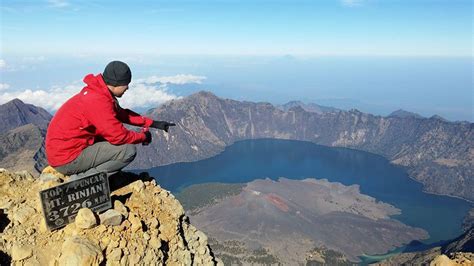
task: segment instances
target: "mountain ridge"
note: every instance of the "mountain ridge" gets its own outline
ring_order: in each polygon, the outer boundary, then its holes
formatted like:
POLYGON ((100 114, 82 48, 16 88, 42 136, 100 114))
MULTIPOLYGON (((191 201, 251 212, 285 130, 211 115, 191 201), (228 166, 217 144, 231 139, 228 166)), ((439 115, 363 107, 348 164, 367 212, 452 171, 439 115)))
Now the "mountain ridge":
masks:
POLYGON ((40 107, 31 104, 27 104, 20 100, 16 98, 0 106, 0 119, 3 123, 0 126, 0 133, 2 133, 23 125, 29 124, 33 124, 45 129, 46 129, 48 124, 52 117, 46 110, 40 107))
POLYGON ((174 121, 177 125, 170 134, 158 131, 152 131, 154 139, 150 146, 139 148, 140 152, 130 167, 142 169, 178 162, 194 161, 210 157, 223 151, 225 147, 239 140, 259 138, 277 138, 307 141, 326 146, 358 149, 381 155, 393 163, 406 169, 410 177, 422 183, 426 192, 459 197, 470 201, 474 200, 474 124, 467 122, 452 122, 428 118, 421 119, 410 117, 384 117, 363 113, 355 109, 351 110, 318 114, 299 108, 294 108, 285 112, 268 103, 241 102, 230 99, 222 99, 209 92, 202 91, 184 98, 168 102, 146 114, 154 119, 174 121), (155 158, 154 162, 148 159, 155 158))
MULTIPOLYGON (((258 138, 277 138, 307 141, 326 146, 358 149, 381 155, 393 163, 406 169, 410 177, 422 183, 426 192, 457 197, 470 201, 474 201, 474 124, 467 122, 451 122, 433 117, 429 118, 403 117, 386 117, 364 113, 356 110, 319 113, 305 111, 301 106, 295 106, 285 112, 266 102, 257 103, 220 98, 208 91, 201 91, 187 97, 167 102, 145 114, 155 119, 174 121, 177 125, 170 134, 152 129, 153 142, 147 147, 138 146, 139 151, 137 159, 128 167, 144 169, 179 162, 193 161, 208 158, 221 152, 235 141, 258 138)), ((44 154, 40 148, 34 159, 44 161, 44 154)), ((22 104, 20 100, 12 100, 9 105, 22 104)), ((21 110, 29 110, 34 115, 37 110, 29 107, 21 110)), ((6 114, 0 113, 0 118, 6 114)), ((42 128, 45 123, 39 123, 42 128)))

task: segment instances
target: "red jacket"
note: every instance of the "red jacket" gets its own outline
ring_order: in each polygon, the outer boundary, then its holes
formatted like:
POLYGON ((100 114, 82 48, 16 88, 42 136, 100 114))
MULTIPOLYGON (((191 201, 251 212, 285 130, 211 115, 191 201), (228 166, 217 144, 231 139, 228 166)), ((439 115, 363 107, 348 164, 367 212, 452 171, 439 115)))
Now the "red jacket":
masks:
POLYGON ((61 106, 52 119, 48 127, 46 138, 46 155, 49 164, 54 167, 66 164, 78 157, 82 150, 91 145, 99 140, 104 139, 115 145, 119 145, 128 143, 133 144, 142 143, 146 138, 144 132, 136 132, 128 130, 124 127, 122 123, 138 126, 148 127, 152 124, 153 120, 142 116, 128 109, 122 109, 104 82, 101 74, 96 75, 90 74, 84 77, 84 81, 87 85, 77 94, 71 98, 61 106))

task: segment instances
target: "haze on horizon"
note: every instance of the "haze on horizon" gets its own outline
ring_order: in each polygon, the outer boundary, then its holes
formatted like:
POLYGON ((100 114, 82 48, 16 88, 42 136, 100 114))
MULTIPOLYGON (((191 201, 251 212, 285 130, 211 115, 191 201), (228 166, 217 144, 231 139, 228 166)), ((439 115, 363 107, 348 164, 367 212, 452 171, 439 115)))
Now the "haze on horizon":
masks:
POLYGON ((472 67, 472 2, 464 0, 415 1, 345 0, 309 1, 236 1, 232 0, 182 1, 86 1, 82 0, 18 1, 5 0, 1 6, 0 104, 16 97, 54 112, 64 101, 82 88, 82 78, 89 73, 100 73, 110 60, 123 60, 131 66, 135 83, 121 101, 124 106, 135 108, 154 107, 167 100, 202 90, 209 90, 221 97, 281 104, 291 100, 302 100, 346 109, 355 108, 375 114, 385 115, 400 108, 430 117, 436 113, 450 120, 474 121, 472 67))

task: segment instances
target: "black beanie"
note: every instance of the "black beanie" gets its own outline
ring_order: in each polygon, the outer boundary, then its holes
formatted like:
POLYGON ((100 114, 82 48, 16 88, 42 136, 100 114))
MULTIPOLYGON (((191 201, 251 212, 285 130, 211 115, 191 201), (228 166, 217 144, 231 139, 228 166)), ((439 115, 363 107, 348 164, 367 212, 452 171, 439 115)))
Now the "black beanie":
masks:
POLYGON ((128 85, 131 81, 131 71, 127 64, 123 62, 119 61, 111 61, 105 68, 103 74, 103 78, 105 82, 107 85, 118 86, 128 85))

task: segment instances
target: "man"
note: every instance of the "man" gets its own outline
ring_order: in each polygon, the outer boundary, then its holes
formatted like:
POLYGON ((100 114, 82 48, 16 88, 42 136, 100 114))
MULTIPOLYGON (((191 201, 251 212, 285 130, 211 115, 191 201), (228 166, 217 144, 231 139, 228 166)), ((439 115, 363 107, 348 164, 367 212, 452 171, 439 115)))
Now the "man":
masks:
POLYGON ((150 118, 144 117, 130 110, 120 108, 116 97, 120 98, 128 89, 128 85, 131 80, 131 72, 127 64, 119 61, 113 61, 108 64, 102 74, 95 75, 91 74, 85 76, 84 81, 87 85, 77 94, 64 103, 55 114, 48 127, 46 138, 46 152, 48 163, 59 172, 66 175, 70 175, 72 180, 91 174, 104 171, 109 176, 119 171, 133 161, 136 155, 136 148, 134 144, 148 145, 152 139, 148 127, 160 129, 168 132, 169 127, 176 124, 163 121, 154 121, 150 118), (124 127, 122 123, 143 127, 141 132, 130 131, 124 127))

